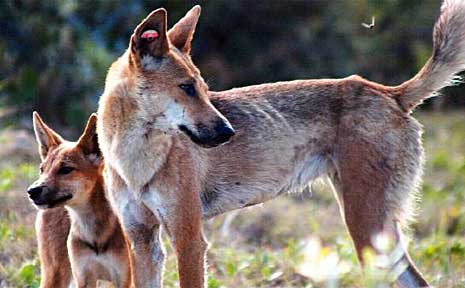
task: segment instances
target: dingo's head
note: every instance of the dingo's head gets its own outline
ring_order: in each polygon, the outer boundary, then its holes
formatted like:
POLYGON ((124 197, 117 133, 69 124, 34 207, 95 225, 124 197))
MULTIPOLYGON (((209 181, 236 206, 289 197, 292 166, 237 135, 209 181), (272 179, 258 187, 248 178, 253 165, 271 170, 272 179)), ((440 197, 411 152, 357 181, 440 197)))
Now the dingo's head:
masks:
POLYGON ((167 13, 165 9, 158 9, 149 14, 136 28, 130 40, 128 55, 130 71, 135 75, 135 92, 138 98, 139 107, 143 110, 150 128, 166 133, 184 132, 197 144, 208 147, 213 147, 226 142, 234 135, 234 131, 227 119, 211 104, 208 98, 208 87, 190 57, 191 43, 200 12, 200 6, 195 6, 171 29, 167 32, 167 13))
POLYGON ((97 141, 96 126, 96 116, 94 113, 89 119, 85 130, 77 142, 70 142, 65 140, 45 124, 36 111, 33 115, 34 130, 39 146, 39 151, 42 162, 40 166, 40 177, 28 188, 27 192, 32 202, 39 208, 51 208, 64 205, 77 205, 87 203, 91 192, 101 179, 103 163, 97 141))

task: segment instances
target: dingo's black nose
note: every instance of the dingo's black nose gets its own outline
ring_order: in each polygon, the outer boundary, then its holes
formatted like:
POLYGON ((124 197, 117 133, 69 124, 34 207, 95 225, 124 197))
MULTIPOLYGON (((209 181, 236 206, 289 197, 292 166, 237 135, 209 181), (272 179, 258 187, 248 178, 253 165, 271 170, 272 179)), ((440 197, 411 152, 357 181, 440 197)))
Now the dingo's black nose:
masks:
POLYGON ((43 186, 36 186, 32 187, 29 187, 27 191, 28 194, 30 198, 34 200, 35 199, 40 196, 43 190, 43 186))
POLYGON ((235 134, 234 130, 228 122, 221 120, 215 123, 216 124, 213 129, 201 123, 196 125, 196 132, 194 132, 184 125, 180 125, 179 128, 181 131, 188 135, 193 142, 201 146, 206 148, 215 147, 221 144, 225 143, 235 134))
POLYGON ((235 135, 235 131, 234 130, 229 123, 221 121, 217 125, 216 124, 215 131, 217 135, 214 139, 214 143, 215 142, 219 144, 227 142, 231 137, 235 135))

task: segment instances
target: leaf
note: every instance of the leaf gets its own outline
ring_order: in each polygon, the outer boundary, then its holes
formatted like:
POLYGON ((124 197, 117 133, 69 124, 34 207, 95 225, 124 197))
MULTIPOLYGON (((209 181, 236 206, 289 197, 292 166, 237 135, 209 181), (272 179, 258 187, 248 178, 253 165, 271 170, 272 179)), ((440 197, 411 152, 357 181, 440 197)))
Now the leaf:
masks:
POLYGON ((38 287, 38 282, 36 278, 34 265, 31 263, 25 263, 18 272, 17 275, 18 280, 19 280, 25 284, 29 287, 38 287))

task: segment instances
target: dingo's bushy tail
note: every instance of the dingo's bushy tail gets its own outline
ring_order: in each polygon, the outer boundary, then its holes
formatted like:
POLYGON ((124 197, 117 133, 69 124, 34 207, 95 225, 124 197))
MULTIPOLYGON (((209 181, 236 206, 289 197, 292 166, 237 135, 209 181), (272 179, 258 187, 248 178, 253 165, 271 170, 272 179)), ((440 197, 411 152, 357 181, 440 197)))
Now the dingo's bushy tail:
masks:
POLYGON ((410 112, 427 98, 433 96, 436 92, 442 88, 456 83, 459 79, 456 74, 465 70, 465 0, 445 0, 442 5, 440 15, 434 27, 433 36, 433 53, 431 57, 425 65, 416 76, 397 87, 400 90, 398 96, 398 102, 403 109, 410 112))

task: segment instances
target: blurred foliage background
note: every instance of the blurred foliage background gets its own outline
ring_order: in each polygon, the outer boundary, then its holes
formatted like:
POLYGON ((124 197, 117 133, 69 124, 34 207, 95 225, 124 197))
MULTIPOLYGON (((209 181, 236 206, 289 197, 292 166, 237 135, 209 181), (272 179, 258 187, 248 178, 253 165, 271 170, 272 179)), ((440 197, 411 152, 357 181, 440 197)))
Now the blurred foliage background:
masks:
MULTIPOLYGON (((96 110, 98 98, 103 89, 105 73, 112 61, 126 49, 130 35, 138 22, 153 9, 164 6, 169 12, 169 26, 173 25, 193 5, 199 3, 203 9, 193 46, 193 58, 213 91, 257 83, 304 78, 342 77, 356 73, 371 80, 387 84, 397 84, 413 76, 425 62, 431 53, 432 26, 439 12, 440 0, 370 0, 344 1, 340 0, 272 1, 229 1, 223 0, 201 1, 135 1, 17 0, 0 1, 0 105, 7 108, 0 115, 3 124, 26 123, 18 120, 25 116, 28 121, 33 109, 40 111, 46 120, 62 127, 82 128, 89 113, 96 110), (371 16, 377 17, 374 30, 363 28, 361 22, 371 22, 371 16)), ((437 109, 465 106, 465 97, 445 97, 434 100, 429 106, 437 109)), ((446 90, 446 94, 456 95, 464 92, 465 87, 446 90)), ((69 133, 76 134, 77 129, 70 129, 69 133)))
MULTIPOLYGON (((195 4, 201 4, 203 9, 193 45, 193 58, 213 91, 246 85, 301 78, 344 77, 355 73, 371 80, 393 85, 409 79, 420 69, 430 55, 432 29, 440 8, 440 0, 323 0, 289 1, 282 0, 234 1, 221 0, 197 1, 154 1, 0 0, 0 287, 39 287, 40 273, 34 230, 35 210, 26 197, 26 188, 37 178, 39 160, 36 143, 31 130, 31 111, 38 110, 46 122, 69 139, 76 139, 90 113, 96 110, 99 96, 103 92, 105 74, 110 64, 125 50, 134 27, 153 9, 164 7, 168 10, 170 27, 195 4), (370 23, 372 15, 376 17, 375 29, 364 28, 360 23, 370 23)), ((345 230, 331 192, 317 186, 312 195, 307 193, 278 198, 263 205, 220 216, 205 223, 205 231, 213 246, 209 251, 209 288, 233 287, 386 287, 386 271, 381 271, 375 262, 363 269, 358 265, 352 244, 345 230)), ((415 114, 426 127, 424 138, 426 154, 425 180, 421 188, 424 201, 418 203, 418 220, 411 228, 409 249, 414 260, 435 287, 465 287, 465 89, 462 85, 444 90, 445 96, 428 100, 415 114)), ((165 280, 166 287, 176 287, 178 279, 173 251, 169 250, 165 280)))

